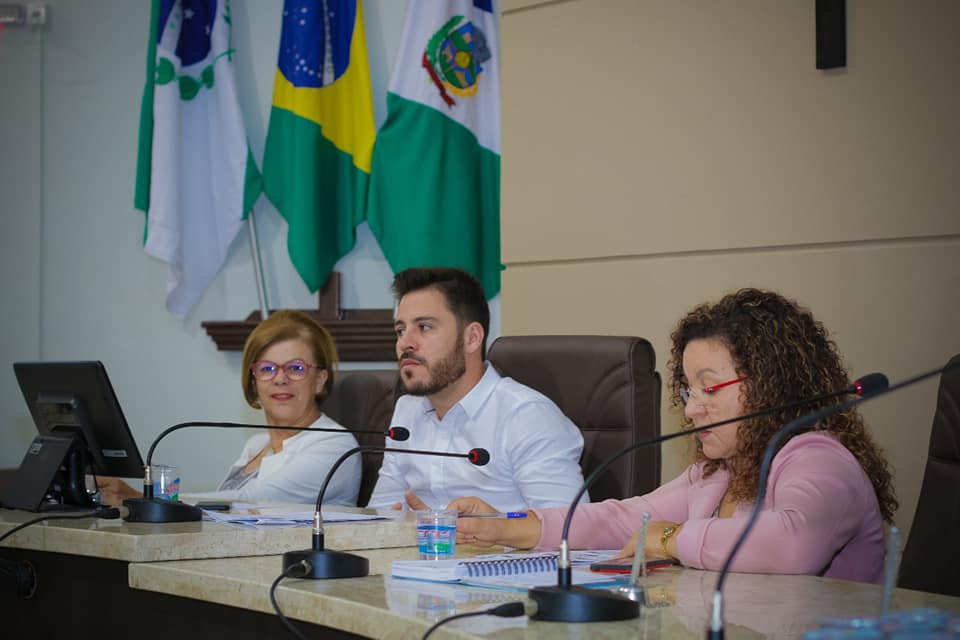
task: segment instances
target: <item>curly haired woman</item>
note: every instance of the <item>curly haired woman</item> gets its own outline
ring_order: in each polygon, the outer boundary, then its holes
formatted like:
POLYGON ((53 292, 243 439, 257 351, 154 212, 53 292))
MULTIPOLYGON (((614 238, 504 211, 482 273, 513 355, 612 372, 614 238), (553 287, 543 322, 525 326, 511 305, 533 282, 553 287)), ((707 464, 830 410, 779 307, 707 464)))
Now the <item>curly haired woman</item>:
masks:
MULTIPOLYGON (((884 521, 890 522, 897 505, 888 464, 867 431, 856 408, 832 416, 785 441, 772 461, 766 498, 754 530, 732 565, 734 571, 817 575, 877 583, 882 575, 884 521)), ((683 408, 686 426, 696 427, 843 389, 849 379, 833 341, 808 310, 776 293, 746 288, 722 298, 718 303, 697 306, 681 320, 672 335, 669 382, 674 404, 683 408)), ((835 398, 696 433, 696 461, 679 476, 645 496, 579 506, 568 535, 571 548, 623 548, 622 556, 634 555, 643 511, 652 514, 644 546, 648 558, 670 557, 689 567, 718 570, 743 527, 755 500, 762 456, 774 433, 788 421, 839 400, 835 398)), ((554 549, 559 543, 566 508, 531 510, 532 517, 517 520, 463 519, 458 523, 458 539, 477 545, 502 544, 523 548, 554 549)), ((462 498, 448 505, 463 512, 485 513, 493 510, 476 498, 462 498)))

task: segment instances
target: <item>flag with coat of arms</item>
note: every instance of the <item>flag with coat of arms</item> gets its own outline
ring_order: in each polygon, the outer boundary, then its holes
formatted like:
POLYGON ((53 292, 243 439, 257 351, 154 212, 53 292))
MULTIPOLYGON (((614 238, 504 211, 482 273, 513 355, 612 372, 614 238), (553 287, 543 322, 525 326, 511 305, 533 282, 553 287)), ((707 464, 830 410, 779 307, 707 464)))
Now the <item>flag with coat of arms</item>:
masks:
POLYGON ((388 114, 374 145, 367 220, 394 273, 415 266, 454 266, 464 268, 480 280, 489 299, 500 291, 500 68, 497 18, 493 0, 434 0, 409 2, 400 50, 387 93, 388 114))
POLYGON ((168 264, 167 310, 181 318, 197 303, 224 263, 230 246, 261 191, 261 178, 249 149, 239 105, 233 67, 235 52, 232 41, 230 0, 152 0, 146 76, 141 112, 135 199, 135 208, 146 212, 144 251, 168 264))

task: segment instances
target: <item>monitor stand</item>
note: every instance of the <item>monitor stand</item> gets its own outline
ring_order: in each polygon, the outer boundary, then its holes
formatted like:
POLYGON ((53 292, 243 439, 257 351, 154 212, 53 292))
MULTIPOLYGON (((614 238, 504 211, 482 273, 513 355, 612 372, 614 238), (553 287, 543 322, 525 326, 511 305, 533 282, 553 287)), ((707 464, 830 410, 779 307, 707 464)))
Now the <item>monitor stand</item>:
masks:
POLYGON ((81 510, 88 510, 97 507, 85 490, 85 471, 88 466, 87 444, 77 430, 63 429, 35 437, 14 477, 7 487, 3 500, 3 506, 37 512, 81 510))

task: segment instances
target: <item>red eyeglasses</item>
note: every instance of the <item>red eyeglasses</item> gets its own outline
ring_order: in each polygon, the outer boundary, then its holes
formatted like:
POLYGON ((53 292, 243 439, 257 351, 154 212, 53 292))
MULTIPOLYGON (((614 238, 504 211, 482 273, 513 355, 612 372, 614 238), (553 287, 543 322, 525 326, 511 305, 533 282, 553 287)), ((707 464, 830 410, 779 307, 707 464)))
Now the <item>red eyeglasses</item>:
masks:
POLYGON ((707 400, 710 395, 723 388, 745 381, 748 377, 739 378, 698 389, 691 387, 681 387, 679 390, 680 397, 684 405, 688 404, 692 399, 703 404, 707 400))

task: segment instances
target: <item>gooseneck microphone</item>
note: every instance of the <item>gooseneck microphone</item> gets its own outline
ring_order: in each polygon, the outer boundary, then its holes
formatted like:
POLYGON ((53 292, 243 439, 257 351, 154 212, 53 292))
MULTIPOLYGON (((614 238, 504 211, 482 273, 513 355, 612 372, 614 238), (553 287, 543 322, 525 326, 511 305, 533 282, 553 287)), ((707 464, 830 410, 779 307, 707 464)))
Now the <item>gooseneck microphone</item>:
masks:
POLYGON ((300 578, 321 579, 361 577, 369 574, 369 562, 367 558, 354 554, 332 550, 326 550, 324 546, 324 532, 321 508, 324 494, 333 475, 346 459, 359 452, 388 452, 421 455, 465 458, 475 466, 484 466, 490 461, 489 451, 482 448, 475 448, 466 453, 457 453, 421 450, 389 448, 375 445, 360 445, 342 454, 331 467, 322 485, 317 498, 313 522, 311 549, 287 552, 283 554, 282 567, 284 575, 296 565, 304 568, 300 578))
POLYGON ((869 387, 865 385, 858 397, 825 407, 790 421, 774 434, 764 453, 759 472, 759 479, 757 495, 753 509, 745 525, 726 558, 719 574, 712 600, 710 619, 706 635, 708 640, 722 640, 724 636, 722 588, 733 561, 753 527, 761 510, 767 489, 769 468, 781 442, 794 433, 834 414, 842 412, 872 398, 884 395, 950 370, 960 367, 960 363, 955 363, 911 377, 889 387, 885 376, 881 384, 876 382, 869 387))
POLYGON ((159 434, 150 445, 144 467, 144 479, 143 498, 124 499, 123 504, 129 511, 125 519, 131 522, 142 522, 161 523, 199 521, 202 519, 202 510, 194 505, 155 498, 154 494, 151 467, 154 450, 161 440, 172 432, 189 427, 235 428, 276 429, 338 433, 361 433, 382 434, 396 441, 406 441, 409 437, 409 430, 401 426, 390 427, 387 431, 373 430, 359 430, 316 427, 271 426, 271 425, 224 422, 191 421, 178 424, 168 428, 159 434))
POLYGON ((558 581, 556 586, 531 588, 527 593, 538 605, 534 619, 569 622, 585 622, 619 620, 639 617, 639 603, 617 593, 573 585, 568 538, 574 512, 582 496, 598 477, 612 464, 624 455, 643 447, 740 421, 764 416, 845 395, 870 393, 879 388, 887 387, 887 377, 881 373, 871 373, 860 378, 841 390, 799 400, 709 424, 663 435, 633 444, 621 450, 601 463, 586 479, 571 503, 564 521, 558 560, 558 581))

